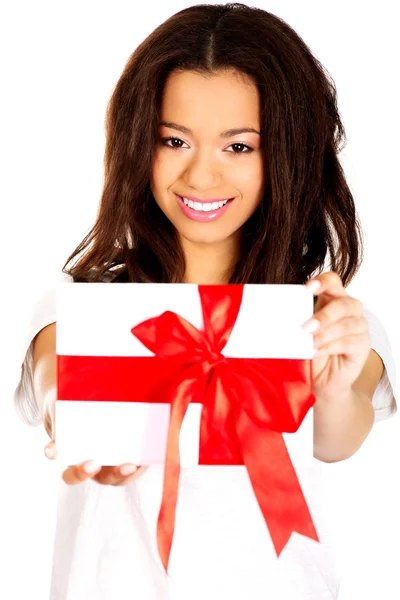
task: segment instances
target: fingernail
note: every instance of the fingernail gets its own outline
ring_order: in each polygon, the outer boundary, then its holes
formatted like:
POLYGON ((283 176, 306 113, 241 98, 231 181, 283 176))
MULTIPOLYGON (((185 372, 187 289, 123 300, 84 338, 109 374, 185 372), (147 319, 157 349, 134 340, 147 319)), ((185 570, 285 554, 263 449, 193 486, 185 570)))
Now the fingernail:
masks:
POLYGON ((320 281, 316 280, 311 280, 313 281, 307 282, 306 287, 312 291, 313 293, 317 291, 321 286, 321 285, 320 281))
POLYGON ((128 464, 127 465, 123 465, 120 469, 120 473, 125 476, 132 474, 137 470, 137 466, 128 464))
POLYGON ((101 468, 101 465, 96 461, 93 460, 86 462, 83 467, 83 469, 87 474, 92 473, 96 471, 101 468))
POLYGON ((308 333, 312 333, 316 331, 319 327, 320 326, 320 322, 316 319, 312 319, 310 320, 305 322, 302 327, 308 333))
POLYGON ((54 450, 54 449, 50 447, 46 447, 44 450, 45 456, 50 459, 54 458, 55 455, 54 450))

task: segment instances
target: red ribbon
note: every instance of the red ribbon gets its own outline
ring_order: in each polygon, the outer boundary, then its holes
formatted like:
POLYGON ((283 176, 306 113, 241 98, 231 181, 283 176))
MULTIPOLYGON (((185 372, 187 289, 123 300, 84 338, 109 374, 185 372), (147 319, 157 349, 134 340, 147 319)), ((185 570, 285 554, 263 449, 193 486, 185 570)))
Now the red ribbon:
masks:
POLYGON ((309 360, 227 358, 222 353, 236 321, 242 301, 243 285, 231 285, 198 286, 203 314, 204 330, 200 331, 178 314, 169 311, 138 324, 130 331, 153 353, 154 357, 81 357, 59 356, 59 399, 105 399, 132 400, 132 374, 134 378, 135 399, 142 402, 167 402, 171 404, 162 500, 157 527, 158 548, 165 571, 168 567, 174 531, 180 470, 179 437, 181 427, 189 402, 203 403, 200 430, 200 451, 199 464, 246 464, 252 486, 278 556, 294 531, 319 542, 310 513, 281 433, 296 432, 315 399, 311 387, 311 364, 309 360))

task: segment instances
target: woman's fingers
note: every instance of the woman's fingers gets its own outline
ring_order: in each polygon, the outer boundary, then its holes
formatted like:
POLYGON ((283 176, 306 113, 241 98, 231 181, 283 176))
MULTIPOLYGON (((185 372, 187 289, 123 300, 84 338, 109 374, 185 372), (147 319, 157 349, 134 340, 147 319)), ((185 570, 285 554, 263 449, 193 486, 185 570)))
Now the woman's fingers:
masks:
POLYGON ((46 446, 45 445, 44 452, 46 457, 51 460, 56 458, 57 454, 55 443, 52 439, 46 446))
MULTIPOLYGON (((97 465, 94 461, 86 461, 78 465, 74 465, 69 467, 63 472, 62 477, 65 482, 70 485, 74 485, 83 481, 91 477, 101 469, 101 465, 97 465)), ((55 441, 51 440, 44 448, 44 452, 46 457, 51 460, 55 459, 57 455, 57 451, 55 441)))
MULTIPOLYGON (((117 466, 102 466, 91 460, 79 464, 70 466, 63 471, 62 478, 69 485, 75 485, 91 478, 101 484, 117 486, 125 485, 135 480, 139 477, 147 470, 148 466, 141 467, 128 463, 117 466)), ((56 443, 52 440, 44 447, 44 452, 46 457, 51 460, 55 459, 57 455, 56 443)))
POLYGON ((104 485, 119 485, 123 484, 127 480, 128 476, 137 471, 137 467, 134 465, 122 465, 118 466, 105 466, 92 478, 97 482, 104 485), (130 466, 130 471, 124 471, 124 468, 130 466))
POLYGON ((138 467, 136 471, 132 474, 126 477, 118 483, 115 484, 116 486, 125 485, 134 481, 140 477, 148 468, 148 466, 140 466, 142 467, 138 467))
POLYGON ((128 484, 138 478, 148 467, 137 467, 134 465, 102 466, 94 461, 87 461, 84 463, 68 467, 62 474, 63 480, 69 485, 75 485, 91 478, 100 484, 105 485, 119 486, 128 484), (130 469, 123 468, 129 466, 130 469))
POLYGON ((75 485, 95 476, 99 473, 102 468, 103 467, 94 461, 90 460, 80 464, 71 466, 64 470, 62 474, 62 478, 66 484, 71 485, 75 485))
POLYGON ((139 467, 129 463, 113 467, 103 467, 99 473, 94 476, 94 478, 97 482, 105 485, 122 486, 134 481, 139 477, 147 470, 148 466, 140 467, 139 467))

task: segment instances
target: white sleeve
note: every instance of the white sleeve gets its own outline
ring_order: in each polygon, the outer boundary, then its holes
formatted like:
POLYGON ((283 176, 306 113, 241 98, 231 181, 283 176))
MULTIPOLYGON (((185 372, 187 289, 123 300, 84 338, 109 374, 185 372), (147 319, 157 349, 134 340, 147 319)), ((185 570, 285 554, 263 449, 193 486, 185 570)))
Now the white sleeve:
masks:
MULTIPOLYGON (((42 422, 37 402, 35 397, 33 385, 33 342, 37 334, 46 326, 52 323, 56 322, 56 294, 58 283, 57 282, 40 296, 33 308, 27 333, 21 349, 20 358, 20 374, 18 383, 14 393, 14 406, 18 416, 25 424, 32 425, 38 425, 42 422)), ((59 281, 72 281, 73 278, 63 273, 59 281)))
POLYGON ((386 331, 380 320, 368 309, 363 307, 364 317, 368 320, 372 348, 377 352, 384 364, 384 371, 375 391, 372 401, 375 413, 375 422, 385 419, 393 415, 397 409, 397 404, 395 396, 396 392, 396 372, 394 359, 386 331))

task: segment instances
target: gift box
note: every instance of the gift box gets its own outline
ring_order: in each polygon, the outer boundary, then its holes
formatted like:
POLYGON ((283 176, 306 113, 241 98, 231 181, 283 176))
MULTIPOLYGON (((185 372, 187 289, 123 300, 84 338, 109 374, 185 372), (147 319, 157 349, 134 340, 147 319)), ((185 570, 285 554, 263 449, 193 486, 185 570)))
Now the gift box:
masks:
POLYGON ((313 337, 300 327, 313 313, 313 294, 303 285, 233 285, 157 284, 61 283, 57 293, 57 338, 58 394, 56 405, 55 437, 60 461, 69 465, 95 458, 104 466, 131 462, 138 465, 165 464, 163 497, 158 526, 158 542, 163 564, 167 567, 173 534, 180 468, 201 465, 245 465, 278 555, 293 531, 318 539, 295 473, 295 466, 311 464, 313 448, 311 360, 313 353, 313 337))

